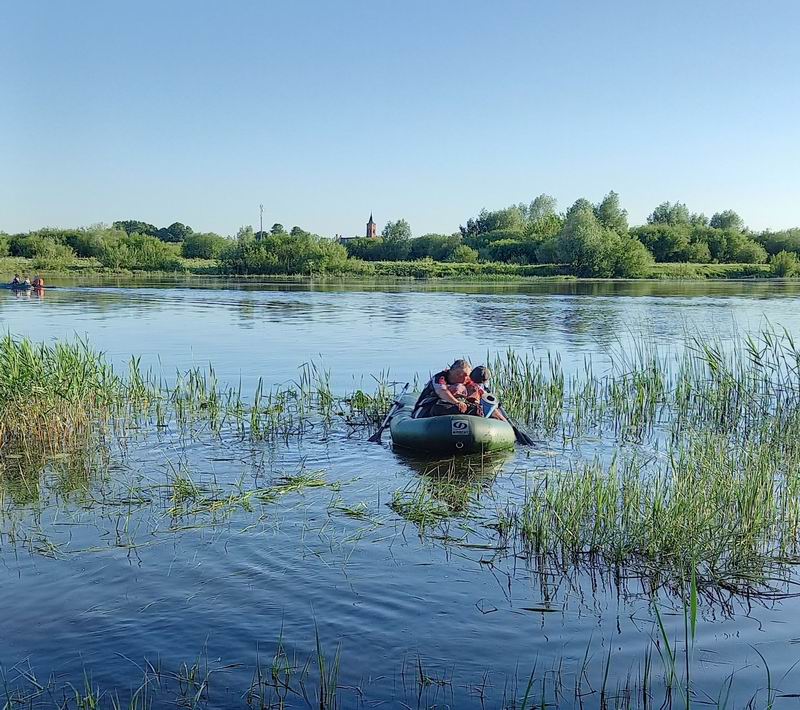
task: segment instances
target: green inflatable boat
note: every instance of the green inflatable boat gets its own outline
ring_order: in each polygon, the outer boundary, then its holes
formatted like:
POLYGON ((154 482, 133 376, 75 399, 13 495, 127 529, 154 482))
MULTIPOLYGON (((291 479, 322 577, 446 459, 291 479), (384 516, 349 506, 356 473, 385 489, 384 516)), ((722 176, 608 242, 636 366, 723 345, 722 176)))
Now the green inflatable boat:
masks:
POLYGON ((511 426, 506 422, 492 418, 463 415, 447 415, 416 419, 410 417, 418 396, 414 394, 407 394, 397 401, 401 406, 391 419, 390 428, 393 444, 404 449, 448 455, 472 454, 490 452, 513 448, 515 443, 515 435, 511 426))

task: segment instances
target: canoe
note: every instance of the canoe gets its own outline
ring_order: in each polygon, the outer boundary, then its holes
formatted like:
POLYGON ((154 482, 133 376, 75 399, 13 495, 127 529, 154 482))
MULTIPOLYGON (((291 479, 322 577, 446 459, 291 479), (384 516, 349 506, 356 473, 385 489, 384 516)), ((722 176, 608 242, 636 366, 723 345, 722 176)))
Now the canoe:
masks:
POLYGON ((401 407, 390 422, 390 431, 394 445, 405 449, 436 454, 457 455, 483 453, 513 448, 515 443, 514 431, 508 423, 497 419, 466 415, 446 415, 412 420, 411 414, 418 395, 409 394, 400 398, 399 403, 401 407))

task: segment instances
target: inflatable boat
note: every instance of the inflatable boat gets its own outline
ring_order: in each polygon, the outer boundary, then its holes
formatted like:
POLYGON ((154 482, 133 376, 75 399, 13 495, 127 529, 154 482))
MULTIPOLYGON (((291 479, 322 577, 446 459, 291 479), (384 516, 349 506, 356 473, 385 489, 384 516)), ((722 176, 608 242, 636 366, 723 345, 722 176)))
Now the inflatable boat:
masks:
POLYGON ((394 445, 408 450, 450 455, 472 454, 496 451, 513 448, 515 444, 515 433, 508 423, 497 419, 466 415, 447 415, 416 419, 410 417, 418 396, 414 394, 408 394, 401 397, 398 401, 400 408, 393 416, 390 423, 390 431, 394 445))

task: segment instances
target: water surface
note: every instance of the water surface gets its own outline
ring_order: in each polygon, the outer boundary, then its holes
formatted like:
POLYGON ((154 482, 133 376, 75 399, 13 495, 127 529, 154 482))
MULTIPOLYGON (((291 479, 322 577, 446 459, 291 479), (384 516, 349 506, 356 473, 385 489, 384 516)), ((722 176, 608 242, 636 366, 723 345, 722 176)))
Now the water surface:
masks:
MULTIPOLYGON (((614 689, 641 671, 647 649, 658 632, 647 592, 639 582, 600 568, 564 575, 489 544, 495 537, 468 516, 423 533, 386 506, 395 491, 414 486, 428 465, 369 442, 364 434, 305 437, 302 441, 257 444, 203 437, 188 441, 169 431, 132 435, 116 453, 110 470, 88 481, 45 479, 36 491, 4 482, 0 548, 0 662, 7 678, 23 686, 22 670, 81 686, 87 668, 95 685, 129 693, 141 684, 144 659, 174 671, 200 657, 212 680, 198 700, 212 707, 243 705, 258 662, 270 664, 279 638, 301 667, 314 654, 317 634, 330 657, 341 643, 341 706, 499 707, 523 696, 530 669, 561 667, 572 683, 586 664, 586 707, 598 707, 605 660, 612 651, 614 689), (156 486, 183 470, 198 484, 230 490, 267 485, 286 473, 320 472, 327 485, 288 494, 271 503, 210 514, 176 515, 156 486)), ((96 283, 89 288, 63 282, 39 297, 0 291, 1 326, 13 334, 46 341, 80 336, 123 367, 132 354, 167 377, 194 365, 212 363, 219 379, 253 389, 258 379, 277 384, 297 378, 300 364, 314 360, 330 370, 333 388, 342 391, 360 382, 369 389, 372 374, 405 383, 465 354, 477 362, 506 348, 560 357, 568 373, 590 358, 599 370, 639 341, 652 342, 664 350, 677 349, 687 332, 718 335, 724 342, 769 323, 798 332, 800 285, 793 283, 565 282, 510 286, 384 287, 287 284, 149 283, 96 283)), ((762 653, 783 693, 800 691, 800 678, 790 670, 800 656, 796 600, 726 599, 703 605, 696 649, 695 681, 715 697, 734 670, 736 708, 767 683, 762 653)), ((551 465, 553 451, 546 447, 518 453, 477 475, 478 506, 488 510, 524 486, 524 470, 551 465)), ((665 593, 664 613, 669 633, 683 633, 678 604, 665 593)), ((166 682, 155 703, 173 707, 181 684, 166 682)), ((305 707, 304 698, 289 696, 287 706, 305 707)), ((574 695, 567 691, 558 704, 574 705, 574 695)))

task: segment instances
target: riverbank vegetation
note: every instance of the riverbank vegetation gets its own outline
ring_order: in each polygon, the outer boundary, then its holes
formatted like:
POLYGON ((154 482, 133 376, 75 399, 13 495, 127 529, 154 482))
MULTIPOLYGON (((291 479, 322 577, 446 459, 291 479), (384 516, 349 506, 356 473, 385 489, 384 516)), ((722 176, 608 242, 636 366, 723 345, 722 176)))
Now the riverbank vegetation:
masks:
POLYGON ((437 278, 455 277, 564 275, 599 278, 690 278, 792 276, 800 274, 800 228, 758 232, 749 229, 733 210, 724 210, 709 217, 691 212, 683 202, 664 202, 655 208, 644 225, 630 226, 618 195, 611 191, 597 204, 581 198, 564 212, 559 212, 554 198, 542 194, 532 201, 493 211, 483 210, 451 234, 427 234, 414 238, 407 220, 389 221, 378 238, 329 239, 296 227, 289 230, 279 223, 263 233, 244 226, 232 237, 196 232, 179 221, 162 228, 134 219, 76 229, 47 228, 21 234, 0 234, 0 255, 27 258, 31 270, 53 273, 92 267, 107 271, 194 272, 236 275, 273 275, 437 278), (721 265, 736 265, 732 270, 715 268, 721 265))

